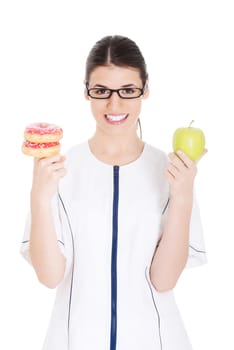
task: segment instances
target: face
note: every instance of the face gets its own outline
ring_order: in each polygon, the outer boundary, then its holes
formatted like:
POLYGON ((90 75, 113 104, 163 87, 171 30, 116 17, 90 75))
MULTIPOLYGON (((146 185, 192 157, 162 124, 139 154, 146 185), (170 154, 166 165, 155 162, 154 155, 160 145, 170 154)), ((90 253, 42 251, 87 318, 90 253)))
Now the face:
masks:
MULTIPOLYGON (((121 99, 116 92, 113 92, 109 99, 94 99, 90 97, 85 93, 87 99, 90 101, 92 113, 96 121, 97 130, 113 135, 116 134, 123 134, 136 133, 137 123, 141 109, 142 100, 148 96, 148 87, 144 94, 138 98, 132 99, 121 99)), ((112 65, 113 66, 98 67, 91 73, 89 81, 89 88, 101 88, 118 89, 126 87, 134 88, 143 88, 139 70, 131 67, 120 67, 112 65)))

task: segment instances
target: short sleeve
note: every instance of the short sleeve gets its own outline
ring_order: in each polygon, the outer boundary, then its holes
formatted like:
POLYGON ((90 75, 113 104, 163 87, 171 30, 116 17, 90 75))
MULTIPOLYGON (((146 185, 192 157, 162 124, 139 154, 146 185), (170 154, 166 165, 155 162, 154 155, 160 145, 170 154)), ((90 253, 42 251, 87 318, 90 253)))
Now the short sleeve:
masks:
MULTIPOLYGON (((189 250, 187 262, 185 266, 186 268, 195 267, 202 265, 207 263, 207 259, 205 247, 204 236, 199 207, 197 199, 196 193, 194 190, 194 196, 190 222, 189 243, 189 250)), ((168 200, 165 207, 164 206, 162 221, 162 228, 164 225, 166 220, 168 208, 169 200, 168 200)))
POLYGON ((207 263, 207 258, 205 246, 203 229, 202 225, 200 212, 198 203, 195 192, 194 195, 193 206, 192 210, 190 224, 190 229, 189 248, 189 252, 188 259, 186 264, 186 268, 199 266, 204 264, 207 263))
MULTIPOLYGON (((51 204, 53 219, 55 229, 59 246, 62 253, 66 258, 65 249, 64 230, 62 216, 63 214, 60 201, 58 195, 57 194, 51 199, 51 204)), ((29 212, 28 215, 26 219, 25 227, 23 237, 20 248, 20 252, 23 257, 31 264, 30 252, 29 248, 30 244, 31 220, 31 216, 29 212)))

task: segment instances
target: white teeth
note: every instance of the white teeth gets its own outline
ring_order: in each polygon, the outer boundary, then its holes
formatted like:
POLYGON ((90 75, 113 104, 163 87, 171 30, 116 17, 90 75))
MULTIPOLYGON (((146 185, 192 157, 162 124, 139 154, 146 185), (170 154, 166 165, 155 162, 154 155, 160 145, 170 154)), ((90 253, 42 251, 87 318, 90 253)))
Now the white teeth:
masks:
POLYGON ((113 121, 120 121, 126 118, 127 114, 115 115, 107 114, 106 117, 108 120, 113 121))

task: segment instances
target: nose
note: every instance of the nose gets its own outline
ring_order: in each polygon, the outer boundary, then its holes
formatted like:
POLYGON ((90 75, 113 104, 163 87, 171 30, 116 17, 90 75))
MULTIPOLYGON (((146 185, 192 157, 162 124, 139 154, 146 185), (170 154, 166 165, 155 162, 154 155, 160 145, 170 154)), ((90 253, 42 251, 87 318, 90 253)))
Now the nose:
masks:
POLYGON ((122 100, 118 95, 119 94, 115 91, 113 91, 111 97, 107 100, 108 102, 107 101, 108 106, 111 106, 112 108, 121 104, 122 100))

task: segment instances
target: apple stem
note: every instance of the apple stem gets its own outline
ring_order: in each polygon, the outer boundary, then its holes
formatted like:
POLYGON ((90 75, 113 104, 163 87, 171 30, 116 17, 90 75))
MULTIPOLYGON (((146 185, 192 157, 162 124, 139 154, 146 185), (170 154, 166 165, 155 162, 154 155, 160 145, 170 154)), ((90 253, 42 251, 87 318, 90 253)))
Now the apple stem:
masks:
POLYGON ((190 128, 191 126, 194 122, 194 120, 192 120, 189 125, 190 128))

